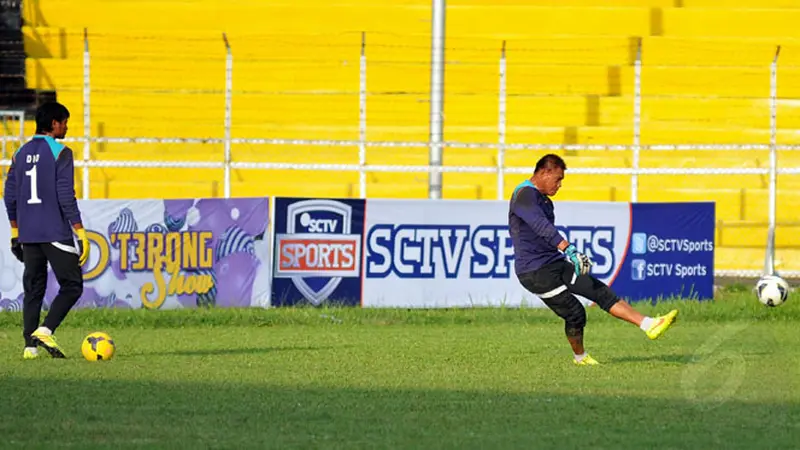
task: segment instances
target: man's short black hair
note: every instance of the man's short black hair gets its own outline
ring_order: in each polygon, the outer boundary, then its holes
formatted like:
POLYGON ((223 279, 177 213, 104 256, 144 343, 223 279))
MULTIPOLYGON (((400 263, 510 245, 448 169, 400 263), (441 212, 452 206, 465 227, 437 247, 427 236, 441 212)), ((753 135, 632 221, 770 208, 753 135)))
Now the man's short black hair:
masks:
POLYGON ((36 122, 36 133, 52 132, 52 124, 54 120, 60 122, 65 120, 70 117, 68 109, 62 104, 55 102, 50 102, 42 104, 37 110, 35 118, 36 122))
POLYGON ((539 172, 540 170, 549 169, 559 168, 565 171, 567 169, 565 161, 559 156, 554 154, 548 154, 540 158, 535 167, 535 172, 539 172))

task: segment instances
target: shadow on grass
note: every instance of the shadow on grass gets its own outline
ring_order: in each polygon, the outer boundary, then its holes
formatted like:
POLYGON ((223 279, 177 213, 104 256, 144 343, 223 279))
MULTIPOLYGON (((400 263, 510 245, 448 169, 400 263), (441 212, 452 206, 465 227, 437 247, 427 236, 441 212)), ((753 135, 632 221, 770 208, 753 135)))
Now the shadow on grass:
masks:
MULTIPOLYGON (((612 357, 605 359, 601 362, 616 363, 631 363, 654 362, 688 364, 694 361, 697 356, 692 354, 653 354, 651 355, 636 355, 617 357, 612 357)), ((745 353, 740 353, 741 356, 749 357, 756 356, 765 356, 771 354, 768 352, 749 351, 745 353)))
POLYGON ((425 390, 330 388, 238 384, 233 369, 230 382, 214 383, 152 381, 145 373, 142 380, 39 380, 10 376, 0 381, 0 431, 5 448, 47 448, 51 446, 83 448, 329 448, 521 448, 791 448, 797 444, 799 405, 784 402, 750 404, 731 400, 711 410, 680 397, 658 401, 654 408, 654 399, 616 396, 571 395, 545 392, 523 393, 466 392, 447 390, 425 390), (45 405, 47 410, 47 431, 31 432, 30 425, 40 419, 41 410, 31 405, 45 405))
POLYGON ((678 363, 688 363, 692 361, 693 356, 690 354, 655 354, 651 355, 642 355, 634 356, 614 357, 608 358, 603 362, 614 363, 630 363, 653 362, 678 363))
POLYGON ((290 346, 284 346, 282 347, 253 347, 208 349, 196 350, 179 350, 169 351, 147 352, 136 354, 131 356, 215 356, 235 355, 264 354, 277 352, 296 351, 316 351, 340 349, 348 346, 298 346, 294 347, 290 346))

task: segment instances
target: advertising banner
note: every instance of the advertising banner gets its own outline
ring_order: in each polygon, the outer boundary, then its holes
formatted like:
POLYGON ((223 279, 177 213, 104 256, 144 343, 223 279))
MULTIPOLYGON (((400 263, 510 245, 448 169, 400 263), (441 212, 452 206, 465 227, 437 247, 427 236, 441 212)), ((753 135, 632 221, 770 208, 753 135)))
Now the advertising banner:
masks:
MULTIPOLYGON (((242 198, 238 199, 203 199, 131 201, 99 200, 79 201, 83 223, 91 244, 90 259, 84 267, 84 292, 75 308, 108 307, 162 309, 214 305, 218 307, 268 306, 269 302, 271 274, 270 257, 269 198, 242 198)), ((7 245, 0 248, 0 310, 20 310, 22 302, 22 264, 15 259, 7 245)), ((50 268, 44 307, 49 306, 59 288, 56 279, 50 268)), ((0 207, 3 219, 0 226, 0 240, 7 243, 11 237, 4 207, 0 207)))
POLYGON ((613 286, 620 295, 633 300, 672 297, 700 299, 713 299, 714 258, 715 203, 636 203, 631 205, 631 232, 620 273, 613 286))
POLYGON ((355 199, 323 199, 281 198, 274 199, 273 229, 274 233, 274 263, 272 299, 272 306, 288 306, 306 304, 318 305, 327 304, 357 306, 361 305, 362 289, 362 261, 363 233, 365 222, 365 200, 355 199))
MULTIPOLYGON (((544 306, 540 299, 522 289, 514 273, 512 246, 508 231, 508 204, 504 201, 451 201, 376 200, 368 202, 364 257, 363 307, 393 307, 544 306)), ((711 299, 713 288, 714 203, 686 204, 643 204, 588 202, 557 202, 556 207, 556 226, 565 238, 594 260, 592 275, 610 285, 617 293, 630 301, 673 296, 711 299)))

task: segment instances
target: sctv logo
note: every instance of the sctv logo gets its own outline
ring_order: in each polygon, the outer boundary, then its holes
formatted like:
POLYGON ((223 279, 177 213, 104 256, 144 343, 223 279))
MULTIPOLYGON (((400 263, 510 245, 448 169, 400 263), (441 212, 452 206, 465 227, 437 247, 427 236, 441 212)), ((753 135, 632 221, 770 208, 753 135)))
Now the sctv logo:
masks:
POLYGON ((615 268, 616 262, 614 251, 615 232, 614 227, 606 226, 600 226, 596 227, 588 226, 557 226, 557 228, 567 241, 574 245, 578 251, 587 255, 593 260, 594 264, 592 268, 591 274, 599 278, 610 276, 615 268))
POLYGON ((367 235, 366 278, 385 278, 392 275, 402 278, 432 278, 443 277, 449 279, 458 278, 460 274, 468 273, 470 278, 508 278, 513 271, 513 249, 507 226, 484 226, 472 227, 468 225, 400 225, 382 224, 371 227, 367 235))

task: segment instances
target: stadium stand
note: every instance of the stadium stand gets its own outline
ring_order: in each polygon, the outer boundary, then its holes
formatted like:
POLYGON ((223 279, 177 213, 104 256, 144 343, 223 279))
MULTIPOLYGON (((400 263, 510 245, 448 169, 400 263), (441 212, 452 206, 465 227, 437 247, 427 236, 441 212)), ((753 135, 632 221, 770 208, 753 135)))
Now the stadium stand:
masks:
MULTIPOLYGON (((94 136, 223 137, 225 54, 221 33, 227 32, 234 56, 232 136, 242 138, 358 139, 359 54, 364 31, 368 64, 367 140, 426 141, 428 137, 430 0, 352 1, 343 4, 321 0, 162 1, 38 0, 23 3, 26 82, 29 89, 52 92, 73 111, 72 136, 83 133, 83 29, 88 28, 91 56, 91 125, 94 136)), ((498 141, 498 63, 503 40, 507 51, 507 142, 553 144, 632 144, 634 61, 640 37, 643 50, 641 144, 769 144, 769 66, 778 43, 781 47, 777 142, 791 145, 800 142, 800 46, 800 12, 790 0, 456 0, 448 2, 445 104, 445 140, 467 142, 498 141)), ((639 201, 717 201, 717 269, 760 269, 766 237, 767 178, 753 175, 647 175, 640 178, 639 201)), ((92 168, 92 197, 186 197, 222 195, 222 171, 201 169, 92 168)), ((338 172, 234 170, 232 195, 297 195, 358 196, 358 173, 338 172)), ((169 160, 222 161, 223 147, 215 144, 98 144, 90 148, 94 160, 169 160)), ((646 150, 641 155, 641 167, 768 167, 767 150, 660 151, 646 150)), ((234 161, 358 163, 357 147, 233 145, 234 161)), ((779 183, 779 264, 800 262, 800 239, 793 231, 800 223, 796 200, 800 177, 782 176, 779 183)), ((630 177, 614 175, 570 175, 560 200, 630 200, 630 177)), ((368 197, 427 197, 426 173, 371 173, 368 177, 368 197)), ((495 174, 444 174, 444 198, 497 199, 495 174)), ((570 167, 631 167, 631 152, 616 151, 565 151, 570 167)), ((428 150, 423 148, 369 148, 368 164, 427 164, 428 150)), ((496 166, 494 150, 446 148, 445 166, 496 166)), ((508 167, 530 167, 538 152, 509 149, 504 160, 508 167)), ((797 167, 800 159, 793 151, 780 151, 781 165, 797 167)), ((505 176, 505 196, 523 176, 505 176)))

